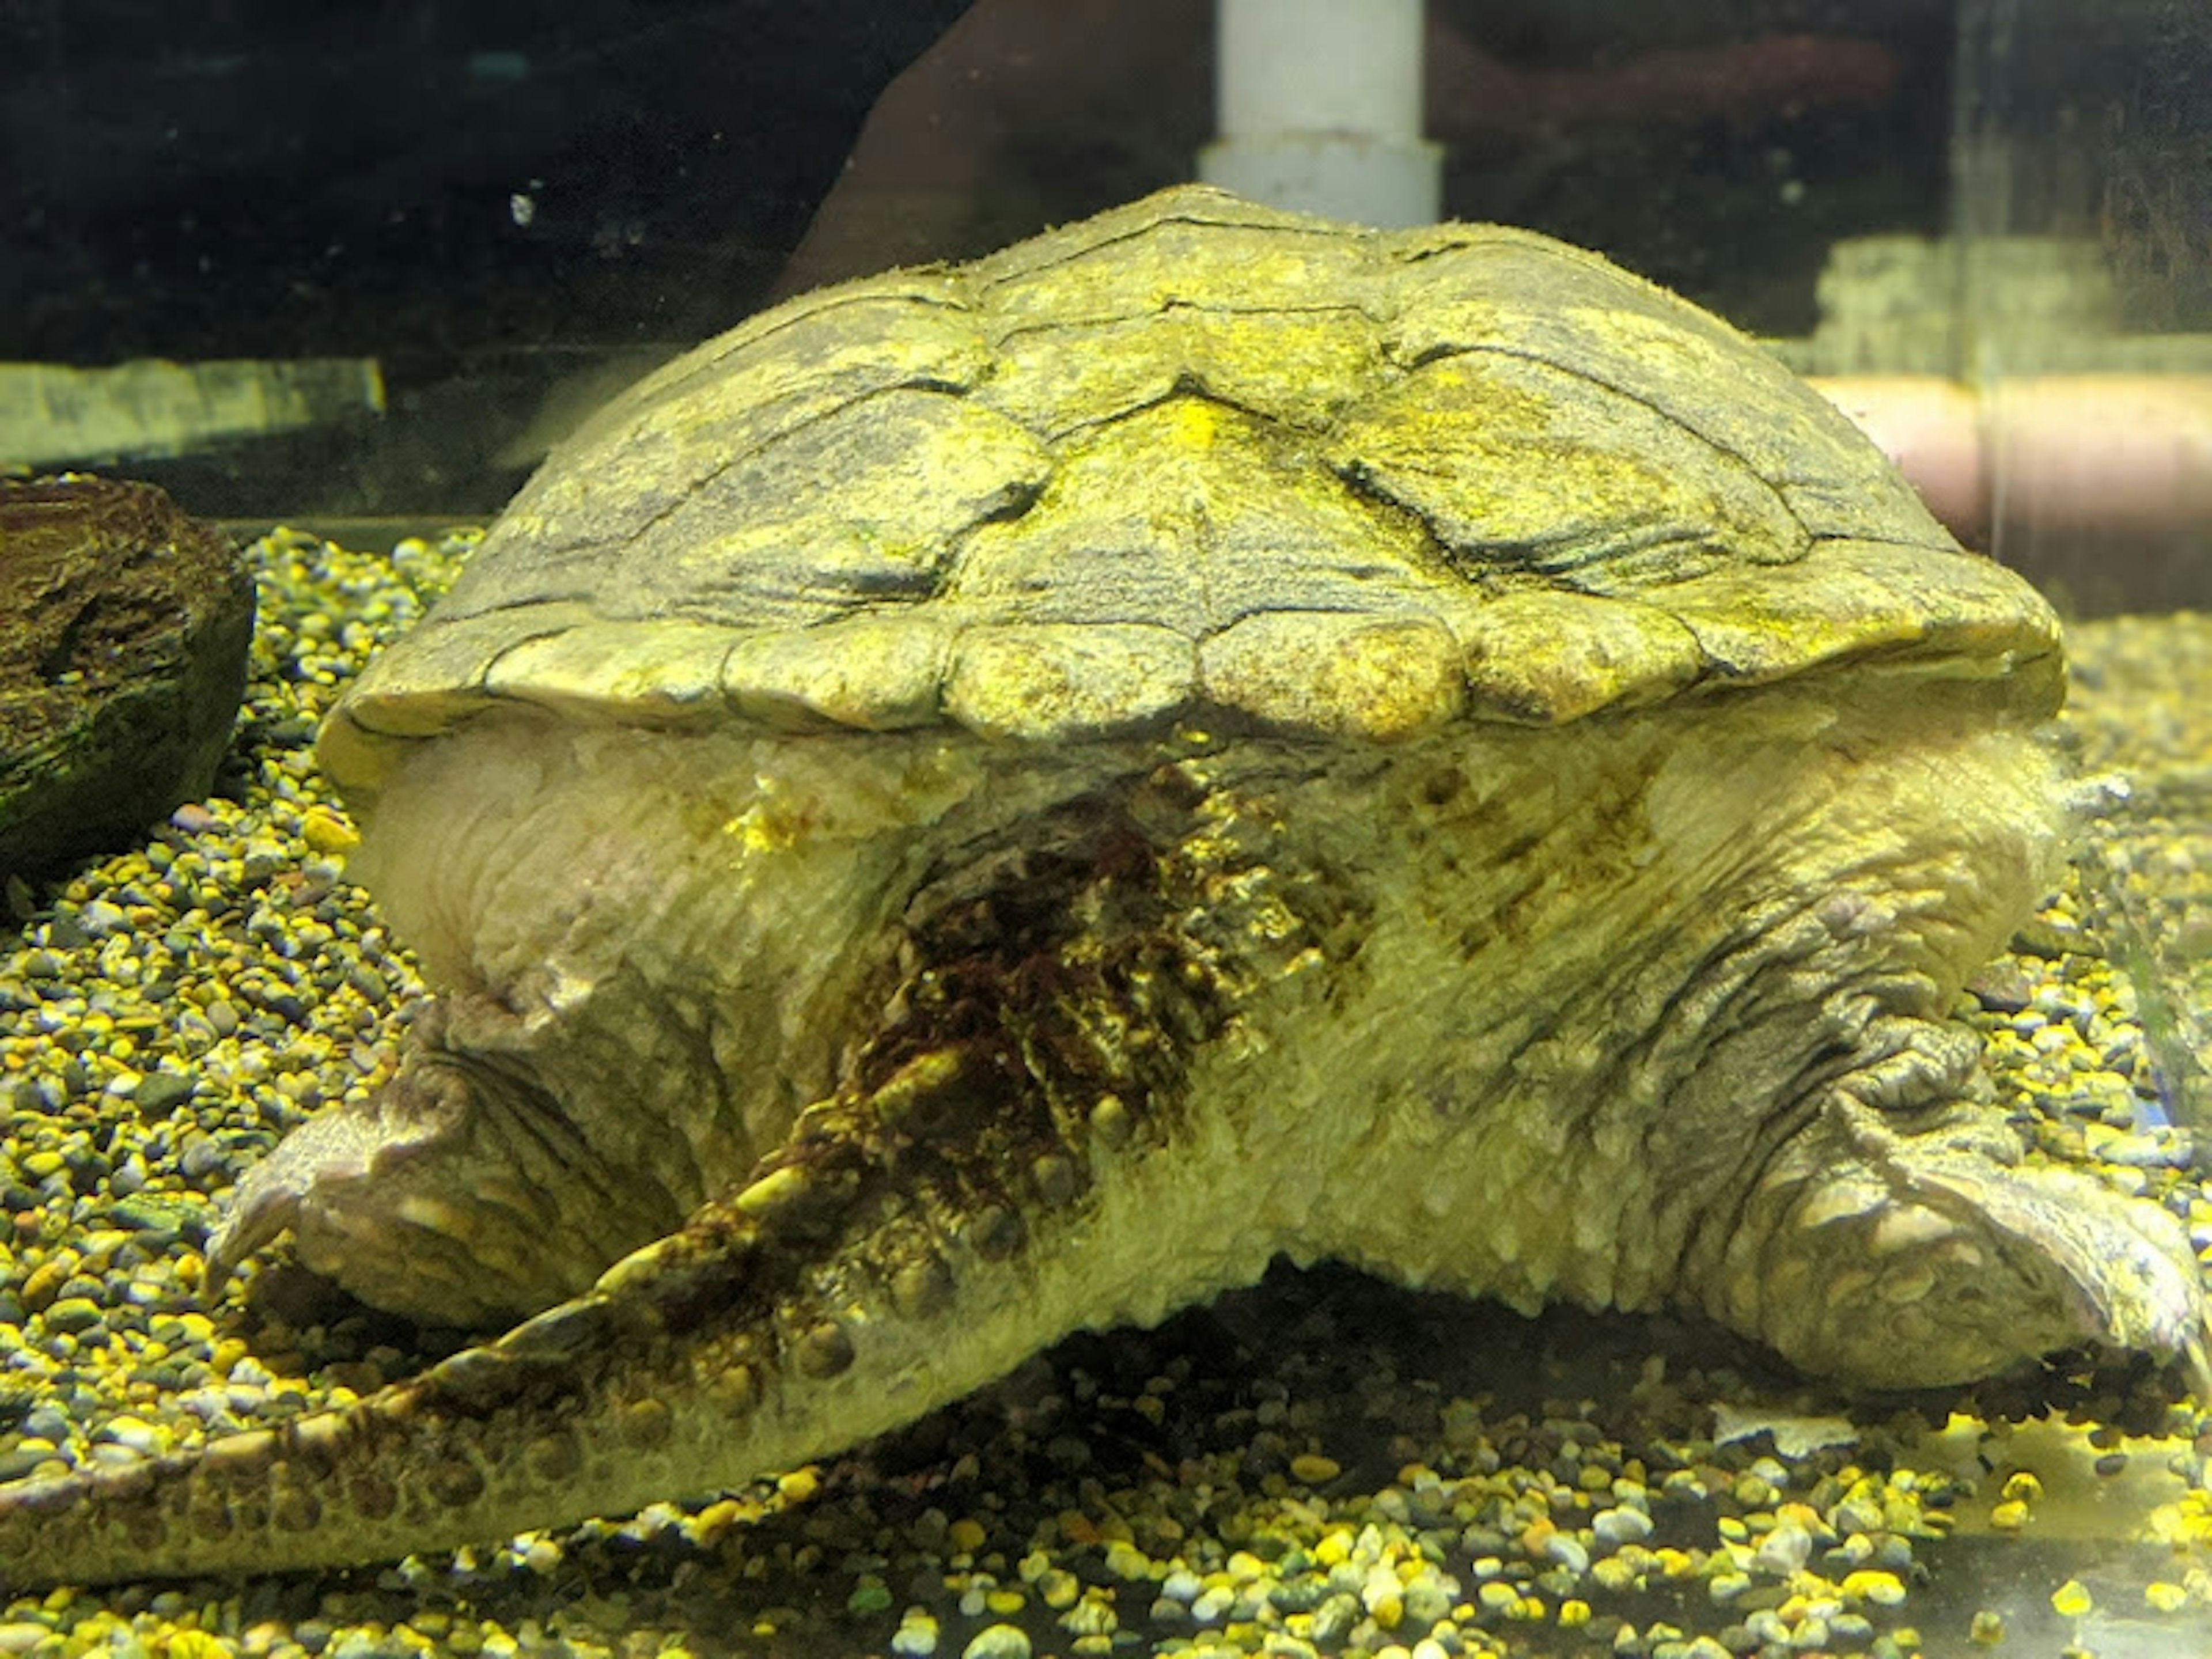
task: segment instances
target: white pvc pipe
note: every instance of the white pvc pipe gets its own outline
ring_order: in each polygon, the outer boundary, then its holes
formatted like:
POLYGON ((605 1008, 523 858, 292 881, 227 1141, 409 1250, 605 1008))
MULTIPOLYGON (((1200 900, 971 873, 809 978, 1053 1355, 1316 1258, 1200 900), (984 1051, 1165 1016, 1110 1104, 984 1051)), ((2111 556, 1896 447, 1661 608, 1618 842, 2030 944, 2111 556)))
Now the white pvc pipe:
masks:
POLYGON ((1375 225, 1429 223, 1437 217, 1440 201, 1441 149, 1422 139, 1424 0, 1217 0, 1217 119, 1221 137, 1198 158, 1200 179, 1269 204, 1375 225))

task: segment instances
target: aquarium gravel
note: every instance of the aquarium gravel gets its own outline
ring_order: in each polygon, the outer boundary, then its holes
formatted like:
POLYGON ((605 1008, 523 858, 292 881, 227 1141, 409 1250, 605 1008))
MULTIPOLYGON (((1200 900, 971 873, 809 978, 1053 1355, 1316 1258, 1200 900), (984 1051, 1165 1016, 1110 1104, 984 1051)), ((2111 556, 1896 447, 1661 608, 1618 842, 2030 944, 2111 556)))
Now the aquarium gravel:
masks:
MULTIPOLYGON (((0 1656, 771 1654, 1003 1659, 1082 1655, 1601 1656, 2160 1654, 2212 1650, 2212 1424, 2138 1368, 1869 1404, 1796 1382, 1741 1343, 1684 1321, 1551 1312, 1537 1320, 1328 1270, 1278 1275, 1154 1331, 1079 1337, 977 1396, 854 1455, 713 1499, 356 1572, 52 1593, 0 1607, 0 1656)), ((312 761, 314 726, 341 685, 450 578, 467 536, 368 556, 281 532, 253 547, 262 615, 240 742, 216 797, 181 808, 135 848, 53 888, 9 887, 12 936, 0 962, 0 1480, 132 1458, 363 1395, 462 1342, 367 1313, 270 1253, 210 1304, 199 1247, 235 1178, 309 1111, 379 1085, 418 981, 343 869, 353 832, 312 761)), ((2069 885, 1970 990, 1999 1089, 2041 1155, 2081 1161, 2185 1215, 2212 1261, 2212 1207, 2192 1170, 2192 1136, 2164 1119, 2157 1058, 2099 917, 2069 885)), ((2179 619, 2083 636, 2087 652, 2212 660, 2204 623, 2179 619)), ((2098 703, 2098 764, 2124 766, 2131 717, 2186 738, 2188 722, 2098 703)), ((2136 836, 2127 871, 2154 884, 2162 866, 2136 836)), ((2212 698, 2212 675, 2172 695, 2212 698)))
POLYGON ((2080 631, 2073 662, 2075 684, 2087 691, 2073 728, 2099 799, 2088 821, 2087 896, 2118 958, 2128 966, 2142 993, 2141 1015, 2172 1116, 2201 1131, 2212 1127, 2212 629, 2193 619, 2123 618, 2080 631))

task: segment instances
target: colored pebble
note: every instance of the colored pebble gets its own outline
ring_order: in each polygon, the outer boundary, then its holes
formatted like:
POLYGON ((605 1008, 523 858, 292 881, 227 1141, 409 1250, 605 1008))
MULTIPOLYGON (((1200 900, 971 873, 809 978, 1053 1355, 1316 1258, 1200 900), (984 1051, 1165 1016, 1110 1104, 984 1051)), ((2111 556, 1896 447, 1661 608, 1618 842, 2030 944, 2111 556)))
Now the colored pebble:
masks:
POLYGON ((1019 1627, 1006 1624, 994 1624, 978 1632, 963 1649, 962 1659, 1030 1659, 1032 1650, 1030 1637, 1019 1627))
POLYGON ((1814 1540, 1802 1528, 1787 1523, 1776 1526, 1762 1539, 1753 1552, 1753 1564, 1760 1571, 1785 1577, 1802 1569, 1810 1557, 1814 1540))
POLYGON ((902 1659, 929 1659, 936 1653, 939 1639, 939 1621, 923 1608, 908 1608, 890 1640, 890 1650, 902 1659))
POLYGON ((1601 1543, 1612 1547, 1642 1541, 1650 1537, 1653 1530, 1653 1523, 1649 1516, 1638 1509, 1617 1507, 1602 1510, 1593 1517, 1591 1526, 1594 1535, 1601 1543))
MULTIPOLYGON (((1173 1477, 1069 1480, 1032 1540, 988 1493, 967 1514, 882 1530, 811 1468, 785 1476, 775 1496, 819 1530, 768 1566, 752 1626, 792 1650, 811 1650, 788 1607, 836 1571, 840 1592, 815 1597, 901 1659, 934 1659, 957 1598, 988 1623, 961 1649, 964 1659, 1024 1659, 1032 1639, 1009 1618, 1056 1623, 1048 1651, 1143 1654, 1158 1640, 1212 1655, 1261 1651, 1287 1659, 1355 1649, 1404 1659, 1490 1655, 1507 1626, 1547 1620, 1640 1659, 1718 1659, 1740 1630, 1789 1651, 1912 1652, 1919 1639, 1905 1625, 1879 1631, 1856 1607, 1893 1619, 1922 1574, 1912 1545, 1950 1520, 1895 1443, 1883 1450, 1885 1474, 1652 1433, 1612 1441, 1571 1401, 1523 1415, 1469 1399, 1438 1401, 1386 1376, 1300 1393, 1263 1368, 1250 1395, 1213 1407, 1240 1443, 1149 1451, 1173 1477), (1334 1443, 1353 1393, 1368 1421, 1403 1415, 1398 1480, 1376 1492, 1273 1492, 1343 1482, 1339 1460, 1293 1448, 1334 1443), (1658 1595, 1680 1622, 1636 1627, 1607 1598, 1658 1595), (925 1600, 891 1621, 893 1590, 925 1600)), ((392 1012, 416 990, 411 966, 342 881, 355 832, 340 804, 325 799, 307 746, 319 716, 378 638, 404 626, 451 565, 450 551, 414 543, 386 563, 281 537, 264 544, 264 616, 239 798, 186 805, 147 842, 58 889, 1 963, 0 1088, 0 1401, 31 1408, 0 1420, 0 1475, 149 1455, 325 1398, 341 1370, 239 1319, 244 1298, 201 1307, 195 1247, 231 1182, 307 1109, 374 1086, 387 1066, 392 1012)), ((615 1643, 558 1610, 596 1595, 650 1600, 652 1555, 597 1547, 546 1535, 416 1565, 385 1582, 426 1586, 486 1571, 541 1580, 547 1602, 513 1629, 419 1606, 379 1622, 337 1588, 306 1618, 268 1617, 237 1640, 191 1627, 205 1604, 174 1590, 0 1607, 0 1652, 313 1653, 336 1659, 416 1651, 682 1655, 685 1645, 641 1626, 615 1643)), ((2001 1088, 2016 1101, 2046 1089, 2042 1151, 2091 1157, 2186 1215, 2212 1255, 2212 1206, 2191 1182, 2185 1138, 2134 1117, 2141 1039, 2122 1019, 2110 965, 2082 952, 2062 899, 2039 956, 2014 959, 1982 1014, 2001 1088)), ((618 1530, 696 1552, 721 1540, 748 1551, 756 1498, 705 1518, 666 1504, 618 1530)), ((1083 1396, 1075 1410, 1159 1436, 1197 1388, 1180 1357, 1116 1405, 1083 1396)), ((2041 1484, 2016 1470, 1996 1499, 2026 1524, 2041 1484)), ((712 1556, 683 1559, 678 1582, 746 1584, 712 1556)), ((2153 1612, 2184 1609, 2189 1586, 2160 1580, 2142 1591, 2153 1612)), ((1976 1642, 2002 1640, 2002 1620, 1989 1610, 1973 1621, 1976 1642)), ((2051 1605, 2088 1612, 2087 1591, 2069 1580, 2051 1605)), ((402 1376, 418 1358, 394 1352, 379 1376, 402 1376)), ((1286 1344, 1285 1376, 1305 1358, 1286 1344)), ((1663 1407, 1672 1379, 1649 1382, 1663 1407)))
POLYGON ((1893 1573, 1876 1571, 1859 1571, 1846 1575, 1838 1587, 1848 1600, 1867 1601, 1880 1607, 1890 1607, 1901 1605, 1905 1598, 1905 1589, 1902 1581, 1893 1573))

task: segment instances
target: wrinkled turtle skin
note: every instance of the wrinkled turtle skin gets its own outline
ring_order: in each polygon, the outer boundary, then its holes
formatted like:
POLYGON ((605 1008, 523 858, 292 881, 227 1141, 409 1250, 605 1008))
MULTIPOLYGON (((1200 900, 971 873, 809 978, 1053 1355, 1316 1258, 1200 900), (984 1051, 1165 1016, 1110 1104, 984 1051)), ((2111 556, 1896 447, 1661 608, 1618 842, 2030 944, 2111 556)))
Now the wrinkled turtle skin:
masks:
POLYGON ((423 1318, 512 1329, 359 1403, 133 1468, 0 1490, 0 1558, 16 1584, 370 1561, 708 1492, 839 1451, 974 1389, 1074 1328, 1157 1320, 1291 1256, 1510 1301, 1700 1310, 1814 1373, 1877 1389, 1969 1380, 2085 1342, 2203 1367, 2205 1310, 2184 1231, 2161 1209, 2024 1158, 1947 1008, 2054 873, 2061 793, 2039 732, 2063 695, 2055 618, 2021 580, 1955 546, 1846 421, 1729 327, 1589 254, 1494 227, 1370 234, 1181 188, 955 268, 911 270, 815 293, 757 317, 634 387, 557 454, 513 503, 447 600, 362 677, 323 733, 321 758, 366 821, 358 869, 441 994, 380 1099, 308 1123, 248 1180, 211 1254, 218 1273, 288 1227, 304 1261, 371 1303, 423 1318))

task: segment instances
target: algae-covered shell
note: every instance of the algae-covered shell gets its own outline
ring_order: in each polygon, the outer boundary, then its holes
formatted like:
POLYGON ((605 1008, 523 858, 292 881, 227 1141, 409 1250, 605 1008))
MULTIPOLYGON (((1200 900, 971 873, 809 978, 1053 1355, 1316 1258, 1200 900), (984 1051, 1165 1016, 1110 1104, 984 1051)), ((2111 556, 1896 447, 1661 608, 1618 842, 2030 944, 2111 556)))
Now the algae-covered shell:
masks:
POLYGON ((1480 225, 1366 232, 1183 186, 959 266, 905 271, 822 290, 759 315, 648 376, 574 436, 520 494, 434 615, 368 672, 325 730, 323 758, 342 787, 373 790, 402 747, 507 702, 631 725, 879 731, 946 723, 1030 743, 1116 735, 1188 720, 1389 740, 1464 717, 1536 725, 1856 661, 1919 662, 1971 678, 2037 663, 2052 702, 2060 684, 2055 621, 2027 587, 1957 547, 1849 422, 1745 337, 1696 307, 1589 254, 1527 232, 1480 225))

